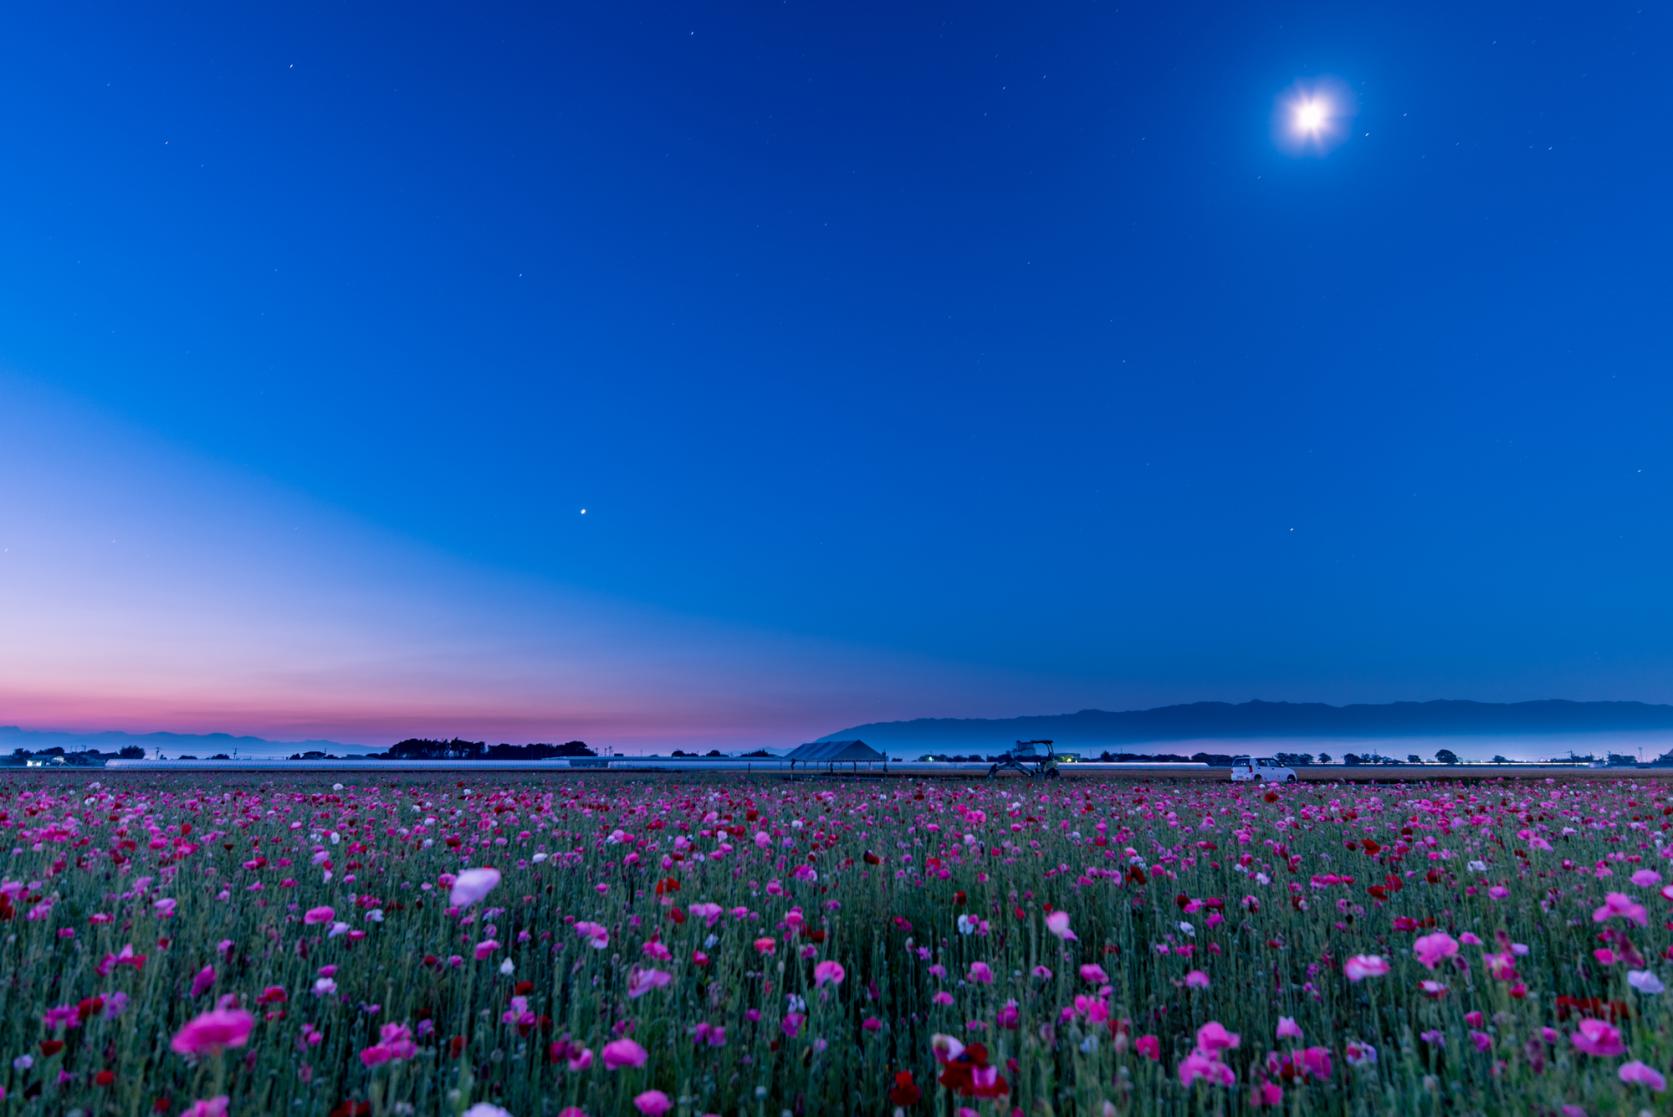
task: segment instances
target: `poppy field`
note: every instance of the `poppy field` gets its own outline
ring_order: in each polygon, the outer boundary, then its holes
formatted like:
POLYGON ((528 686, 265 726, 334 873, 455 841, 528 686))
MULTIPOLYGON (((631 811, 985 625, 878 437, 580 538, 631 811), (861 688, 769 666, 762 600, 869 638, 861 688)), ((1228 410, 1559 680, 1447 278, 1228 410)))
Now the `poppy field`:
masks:
POLYGON ((1662 983, 1673 971, 1673 869, 1666 864, 1673 798, 1657 783, 1620 780, 1260 786, 1210 782, 813 780, 539 774, 196 776, 88 772, 0 782, 0 1113, 533 1117, 863 1114, 981 1115, 1502 1113, 1559 1115, 1669 1113, 1673 1025, 1662 983))

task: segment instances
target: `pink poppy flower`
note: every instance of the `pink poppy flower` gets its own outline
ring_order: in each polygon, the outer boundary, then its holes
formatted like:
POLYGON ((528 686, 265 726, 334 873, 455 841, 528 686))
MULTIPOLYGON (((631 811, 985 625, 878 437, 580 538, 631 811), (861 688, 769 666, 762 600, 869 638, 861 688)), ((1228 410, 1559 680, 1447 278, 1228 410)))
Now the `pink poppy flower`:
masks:
POLYGON ((1094 984, 1107 984, 1109 980, 1108 975, 1100 965, 1093 963, 1089 963, 1079 966, 1079 975, 1082 980, 1094 984))
POLYGON ((574 924, 574 930, 588 941, 588 945, 595 949, 605 949, 609 944, 609 935, 606 927, 594 922, 580 921, 574 924))
POLYGON ((1159 1061, 1161 1054, 1159 1038, 1153 1034, 1147 1034, 1137 1037, 1133 1042, 1134 1050, 1140 1055, 1153 1061, 1159 1061))
POLYGON ((1641 1061, 1635 1060, 1622 1064, 1617 1074, 1621 1081, 1628 1084, 1645 1086, 1654 1092, 1663 1092, 1666 1088, 1666 1079, 1662 1074, 1641 1061))
POLYGON ((846 974, 843 965, 834 961, 823 961, 816 964, 814 974, 816 986, 822 986, 827 984, 840 985, 845 979, 846 974))
POLYGON ((302 918, 305 925, 318 925, 332 922, 335 917, 334 909, 328 906, 319 906, 307 910, 302 918))
POLYGON ((1605 903, 1593 912, 1593 922, 1601 923, 1615 917, 1624 918, 1640 927, 1646 926, 1648 921, 1647 911, 1643 905, 1638 903, 1625 893, 1611 892, 1606 894, 1605 903))
POLYGON ((180 1117, 227 1117, 229 1101, 228 1096, 223 1095, 208 1099, 202 1099, 195 1101, 181 1112, 180 1117))
POLYGON ((1422 965, 1433 971, 1443 960, 1456 956, 1459 951, 1459 943, 1451 936, 1443 932, 1437 932, 1419 938, 1414 942, 1413 951, 1422 965))
POLYGON ((970 965, 967 975, 967 980, 974 984, 992 984, 995 977, 991 968, 986 962, 975 962, 970 965))
POLYGON ((1351 982, 1358 982, 1366 978, 1386 975, 1390 971, 1389 963, 1378 955, 1356 955, 1349 958, 1344 965, 1344 973, 1351 982))
POLYGON ((171 1040, 171 1048, 179 1054, 198 1055, 246 1045, 255 1020, 250 1013, 237 1009, 218 1009, 198 1015, 181 1028, 171 1040))
POLYGON ((1198 1028, 1196 1035, 1196 1046, 1199 1051, 1217 1055, 1220 1051, 1239 1048, 1240 1036, 1229 1031, 1217 1021, 1211 1021, 1198 1028))
POLYGON ((1181 1084, 1187 1086, 1200 1079, 1222 1086, 1229 1086, 1235 1083, 1235 1074, 1230 1067, 1204 1054, 1194 1052, 1181 1062, 1178 1071, 1181 1084))
POLYGON ((1292 1017, 1280 1016, 1275 1033, 1276 1038, 1280 1040, 1287 1039, 1294 1039, 1299 1040, 1303 1038, 1303 1031, 1292 1017))
POLYGON ((216 973, 212 965, 206 965, 194 975, 191 987, 191 997, 196 998, 200 997, 213 986, 216 978, 216 973))
POLYGON ((1193 970, 1188 972, 1184 980, 1185 987, 1197 989, 1206 989, 1210 987, 1210 978, 1203 970, 1193 970))
POLYGON ((1068 941, 1078 941, 1077 937, 1070 927, 1070 921, 1068 913, 1060 910, 1048 913, 1045 919, 1045 923, 1049 932, 1061 940, 1068 941))

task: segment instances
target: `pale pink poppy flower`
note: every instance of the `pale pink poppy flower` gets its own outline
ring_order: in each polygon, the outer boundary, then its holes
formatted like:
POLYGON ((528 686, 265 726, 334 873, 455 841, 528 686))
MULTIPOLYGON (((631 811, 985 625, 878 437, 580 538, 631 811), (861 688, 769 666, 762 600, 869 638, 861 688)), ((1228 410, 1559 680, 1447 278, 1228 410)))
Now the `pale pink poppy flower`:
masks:
POLYGON ((815 965, 814 972, 816 987, 828 984, 840 985, 845 979, 846 973, 844 968, 840 963, 833 961, 821 961, 815 965))
POLYGON ((450 903, 457 907, 468 907, 481 901, 502 881, 500 870, 488 867, 465 869, 455 879, 450 895, 450 903))
POLYGON ((665 971, 653 969, 633 970, 628 979, 628 995, 630 999, 636 999, 656 989, 666 987, 672 980, 672 975, 665 971))
POLYGON ((1275 1033, 1277 1040, 1294 1039, 1299 1040, 1303 1038, 1303 1031, 1292 1017, 1280 1016, 1275 1033))
POLYGON ((1067 912, 1059 910, 1048 913, 1045 919, 1045 923, 1049 932, 1061 940, 1068 941, 1078 941, 1077 937, 1070 927, 1070 920, 1067 912))

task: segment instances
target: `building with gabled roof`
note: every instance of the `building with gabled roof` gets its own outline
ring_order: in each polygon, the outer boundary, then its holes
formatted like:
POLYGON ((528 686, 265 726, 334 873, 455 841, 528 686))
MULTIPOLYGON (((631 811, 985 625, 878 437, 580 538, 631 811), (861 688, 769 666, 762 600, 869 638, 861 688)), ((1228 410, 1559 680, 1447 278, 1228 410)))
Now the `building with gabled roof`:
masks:
POLYGON ((860 740, 819 741, 802 744, 788 754, 787 758, 793 770, 798 766, 824 766, 829 770, 834 770, 837 765, 848 765, 856 770, 862 765, 886 765, 888 757, 860 740))

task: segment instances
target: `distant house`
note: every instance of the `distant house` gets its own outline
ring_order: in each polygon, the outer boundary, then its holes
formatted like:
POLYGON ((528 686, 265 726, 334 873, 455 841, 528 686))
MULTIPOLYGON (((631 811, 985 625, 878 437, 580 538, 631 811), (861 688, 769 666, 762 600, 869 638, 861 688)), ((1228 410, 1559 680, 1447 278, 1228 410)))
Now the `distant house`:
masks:
POLYGON ((887 756, 860 740, 837 741, 811 742, 796 747, 787 757, 792 770, 799 766, 814 767, 822 766, 828 771, 834 771, 838 765, 845 765, 856 771, 860 766, 887 765, 887 756))

